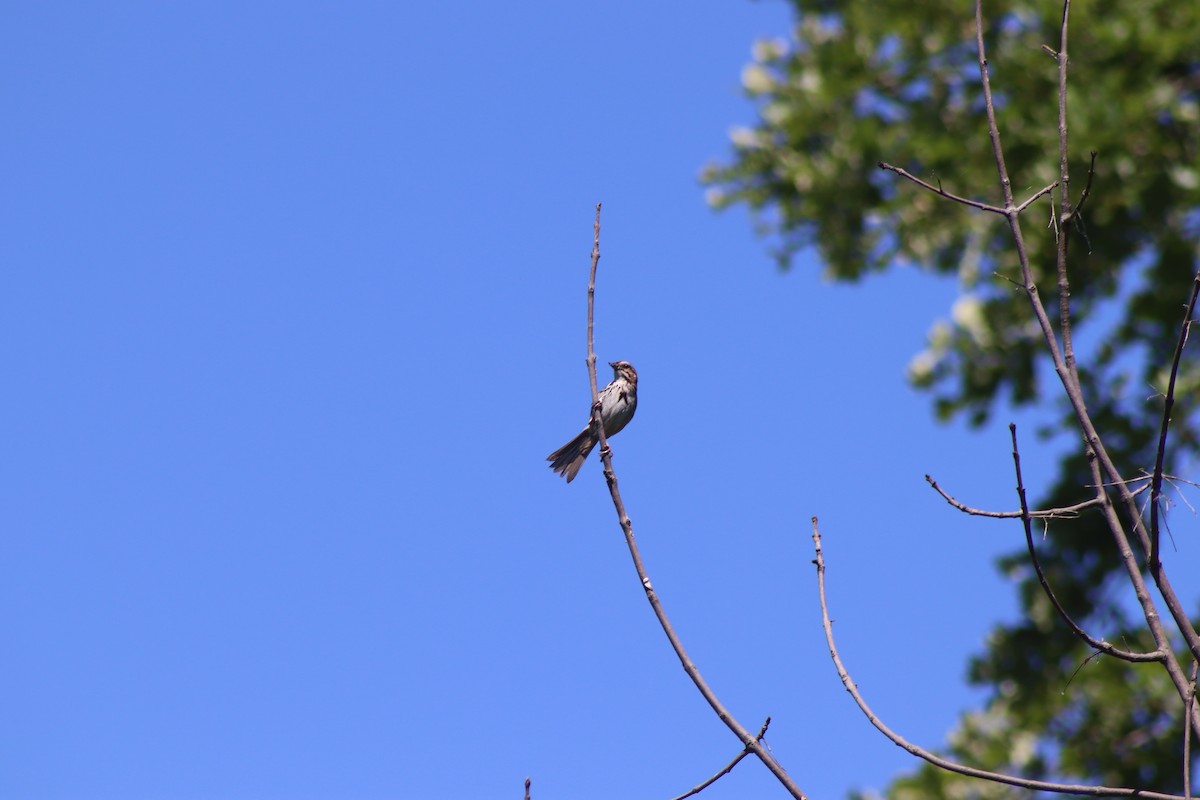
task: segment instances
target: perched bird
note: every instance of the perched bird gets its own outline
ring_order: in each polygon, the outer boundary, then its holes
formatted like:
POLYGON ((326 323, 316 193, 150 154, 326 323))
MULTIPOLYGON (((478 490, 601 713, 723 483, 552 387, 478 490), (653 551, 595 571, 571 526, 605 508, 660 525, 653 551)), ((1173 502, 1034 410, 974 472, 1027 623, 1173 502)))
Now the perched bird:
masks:
MULTIPOLYGON (((623 429, 633 417, 637 403, 637 372, 628 361, 609 362, 614 371, 614 379, 599 392, 600 415, 606 437, 611 437, 623 429)), ((598 442, 598 436, 593 432, 590 423, 573 439, 546 458, 555 472, 566 477, 568 484, 575 478, 587 457, 598 442)))

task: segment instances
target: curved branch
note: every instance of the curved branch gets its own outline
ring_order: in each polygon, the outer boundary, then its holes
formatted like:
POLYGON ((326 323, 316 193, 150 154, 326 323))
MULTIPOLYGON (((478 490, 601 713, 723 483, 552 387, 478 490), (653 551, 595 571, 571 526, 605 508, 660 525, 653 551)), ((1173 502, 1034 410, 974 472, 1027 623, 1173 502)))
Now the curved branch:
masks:
POLYGON ((1027 502, 1020 462, 1015 423, 1010 423, 1009 427, 1013 449, 1012 453, 1017 483, 1017 492, 1022 510, 1021 514, 1028 551, 1038 579, 1046 595, 1060 616, 1077 637, 1083 640, 1095 650, 1129 662, 1164 662, 1167 657, 1166 653, 1160 649, 1149 653, 1139 653, 1121 650, 1103 640, 1095 639, 1083 630, 1072 618, 1059 601, 1051 588, 1038 559, 1032 532, 1031 519, 1032 515, 1028 510, 1027 502))
POLYGON ((591 423, 598 434, 599 452, 604 468, 604 474, 617 515, 638 576, 655 615, 688 676, 719 718, 739 739, 748 751, 753 752, 796 800, 807 800, 805 795, 765 747, 729 712, 706 682, 691 659, 675 631, 649 578, 636 543, 632 523, 625 509, 612 463, 612 456, 600 417, 600 404, 595 366, 596 358, 593 345, 595 281, 600 252, 600 217, 601 205, 597 203, 588 295, 587 344, 587 365, 592 396, 591 423))
POLYGON ((975 768, 945 759, 908 741, 893 731, 871 710, 842 662, 835 643, 825 593, 825 567, 816 517, 812 517, 812 523, 819 596, 823 625, 830 653, 842 683, 871 724, 897 746, 939 768, 967 776, 1036 791, 1099 797, 1135 797, 1150 800, 1186 800, 1180 796, 1131 788, 1062 784, 1017 777, 975 768))
POLYGON ((1177 375, 1183 351, 1189 336, 1192 318, 1200 291, 1200 271, 1193 280, 1192 290, 1186 309, 1173 357, 1167 391, 1165 395, 1161 427, 1152 479, 1150 506, 1150 538, 1151 542, 1150 563, 1156 565, 1160 563, 1159 501, 1161 494, 1167 437, 1171 420, 1177 375))
MULTIPOLYGON (((1126 573, 1145 618, 1156 647, 1166 655, 1162 665, 1179 692, 1180 698, 1186 701, 1189 696, 1189 681, 1174 653, 1151 596, 1146 582, 1138 565, 1131 552, 1127 539, 1120 538, 1124 545, 1120 552, 1121 560, 1126 569, 1126 573), (1182 678, 1182 688, 1180 689, 1180 678, 1182 678)), ((1123 534, 1121 522, 1112 503, 1107 494, 1101 493, 1103 502, 1100 507, 1111 532, 1123 534)), ((1094 450, 1088 448, 1087 453, 1088 463, 1094 484, 1100 485, 1103 477, 1099 460, 1094 450)), ((1192 726, 1195 733, 1200 733, 1200 718, 1193 717, 1192 726)))
POLYGON ((991 518, 1020 518, 1026 514, 1032 518, 1076 518, 1079 512, 1087 508, 1099 505, 1099 501, 1094 498, 1071 506, 1044 510, 1003 512, 978 509, 965 505, 946 492, 930 475, 926 474, 925 479, 949 504, 966 514, 991 518))

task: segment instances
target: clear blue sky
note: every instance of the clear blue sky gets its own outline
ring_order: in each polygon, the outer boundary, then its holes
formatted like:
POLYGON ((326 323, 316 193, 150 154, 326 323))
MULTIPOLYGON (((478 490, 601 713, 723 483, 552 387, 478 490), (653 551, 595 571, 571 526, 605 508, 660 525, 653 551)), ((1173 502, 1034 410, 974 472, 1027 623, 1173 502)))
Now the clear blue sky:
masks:
MULTIPOLYGON (((770 746, 814 799, 879 787, 913 761, 870 729, 840 686, 821 638, 807 519, 821 515, 842 655, 886 721, 914 740, 934 747, 974 697, 963 685, 965 659, 1015 606, 991 559, 1020 545, 1019 524, 965 520, 924 487, 926 471, 978 506, 1013 507, 1007 431, 935 425, 927 398, 906 387, 903 370, 957 289, 904 271, 852 287, 827 284, 811 254, 786 275, 777 271, 744 212, 711 213, 696 178, 704 163, 729 156, 728 132, 754 119, 738 83, 755 37, 785 35, 790 18, 783 3, 14 3, 5 7, 0 62, 2 205, 0 323, 4 365, 0 617, 4 798, 517 798, 528 774, 538 800, 673 796, 717 769, 740 749, 686 680, 643 599, 596 464, 568 486, 546 469, 545 455, 579 430, 587 413, 584 310, 594 203, 605 203, 596 336, 600 360, 630 359, 642 374, 638 419, 613 442, 619 478, 652 578, 702 671, 748 728, 773 715, 770 746)), ((766 771, 749 760, 706 797, 778 796, 766 771)), ((1035 487, 1052 463, 1029 436, 1026 477, 1035 487)))

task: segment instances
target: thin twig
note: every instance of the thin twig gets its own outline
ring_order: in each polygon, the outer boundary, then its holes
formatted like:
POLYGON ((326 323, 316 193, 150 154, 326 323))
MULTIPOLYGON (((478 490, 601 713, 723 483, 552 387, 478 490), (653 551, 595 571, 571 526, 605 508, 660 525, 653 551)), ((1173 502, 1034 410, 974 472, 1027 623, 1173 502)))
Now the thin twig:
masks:
POLYGON ((1150 800, 1187 800, 1179 796, 1131 788, 1061 784, 1022 778, 975 768, 945 759, 908 741, 893 731, 871 710, 842 662, 833 636, 832 623, 827 606, 825 586, 825 566, 816 516, 812 522, 819 595, 823 626, 831 656, 843 685, 872 725, 899 747, 941 769, 977 778, 1036 791, 1103 797, 1135 797, 1150 800))
POLYGON ((1162 419, 1153 475, 1150 502, 1150 539, 1151 543, 1150 562, 1152 569, 1160 563, 1159 502, 1161 494, 1166 445, 1174 401, 1176 381, 1181 358, 1189 336, 1192 318, 1200 291, 1200 272, 1197 272, 1192 284, 1192 288, 1172 360, 1169 382, 1165 396, 1162 419))
POLYGON ((798 800, 808 800, 804 794, 773 756, 726 708, 708 685, 691 659, 675 631, 651 582, 637 546, 632 524, 621 497, 609 447, 600 417, 600 404, 595 367, 596 359, 593 342, 595 281, 600 252, 600 217, 601 205, 597 203, 588 296, 587 341, 587 364, 592 395, 592 408, 591 423, 598 436, 600 457, 603 463, 606 482, 639 579, 649 602, 684 670, 718 717, 759 760, 766 766, 789 793, 798 800))
POLYGON ((1061 221, 1061 235, 1057 238, 1056 261, 1058 288, 1060 334, 1062 338, 1063 358, 1068 373, 1076 388, 1080 385, 1071 332, 1070 287, 1067 265, 1070 238, 1069 234, 1072 209, 1069 189, 1070 183, 1067 112, 1068 96, 1067 87, 1069 0, 1064 0, 1060 31, 1060 44, 1056 58, 1058 66, 1058 125, 1060 158, 1059 193, 1059 217, 1061 221))
MULTIPOLYGON (((730 773, 742 759, 751 753, 750 748, 745 748, 724 767, 712 776, 692 789, 676 797, 672 800, 684 800, 699 793, 710 786, 723 776, 730 773)), ((761 742, 772 719, 768 716, 755 739, 761 742)))
POLYGON ((1023 482, 1015 423, 1010 423, 1009 427, 1012 444, 1012 455, 1017 483, 1017 492, 1022 511, 1021 515, 1028 551, 1038 579, 1046 595, 1060 616, 1077 637, 1082 639, 1094 649, 1122 660, 1133 662, 1163 662, 1167 655, 1160 650, 1149 653, 1138 653, 1119 649, 1104 640, 1097 640, 1084 631, 1072 618, 1056 597, 1040 564, 1033 539, 1031 521, 1032 515, 1028 510, 1025 488, 1023 482))
POLYGON ((1019 214, 1041 197, 1050 192, 1059 185, 1056 181, 1040 190, 1015 208, 1015 213, 1019 214))
POLYGON ((945 191, 940 186, 934 186, 920 179, 903 169, 880 160, 876 165, 882 169, 891 171, 946 199, 965 205, 985 211, 1002 215, 1005 214, 1005 210, 995 206, 961 197, 945 191))
POLYGON ((1085 187, 1080 197, 1079 201, 1075 206, 1072 213, 1072 218, 1081 212, 1089 197, 1092 188, 1095 172, 1095 167, 1098 154, 1095 149, 1090 152, 1090 162, 1085 187))
MULTIPOLYGON (((1145 481, 1144 485, 1130 492, 1135 496, 1144 492, 1150 487, 1150 481, 1152 476, 1144 470, 1138 470, 1143 473, 1139 476, 1128 478, 1122 478, 1118 481, 1106 481, 1098 485, 1105 488, 1115 488, 1120 484, 1128 484, 1145 481)), ((1176 476, 1168 475, 1164 477, 1177 480, 1176 476)), ((1200 486, 1198 482, 1197 486, 1200 486)))
POLYGON ((524 795, 524 800, 531 800, 531 794, 530 790, 531 786, 531 780, 528 776, 525 780, 524 785, 525 792, 524 795))
POLYGON ((1085 188, 1070 214, 1068 220, 1083 240, 1088 252, 1089 256, 1092 252, 1090 240, 1087 234, 1082 211, 1090 194, 1095 174, 1095 168, 1098 151, 1092 150, 1090 154, 1090 161, 1085 188))
MULTIPOLYGON (((957 509, 969 515, 1003 519, 1020 518, 1027 512, 1019 511, 992 511, 974 508, 963 504, 944 490, 930 475, 926 474, 925 479, 948 503, 957 509)), ((1082 510, 1099 505, 1099 501, 1094 498, 1071 506, 1051 509, 1029 511, 1028 516, 1032 518, 1076 518, 1082 510)))
POLYGON ((1092 652, 1077 665, 1063 686, 1063 693, 1070 687, 1076 677, 1088 663, 1089 663, 1103 654, 1100 652, 1092 652))
POLYGON ((1185 504, 1194 515, 1197 510, 1187 499, 1176 482, 1183 482, 1194 486, 1195 482, 1179 480, 1173 476, 1164 474, 1164 480, 1168 482, 1176 492, 1181 502, 1185 504))

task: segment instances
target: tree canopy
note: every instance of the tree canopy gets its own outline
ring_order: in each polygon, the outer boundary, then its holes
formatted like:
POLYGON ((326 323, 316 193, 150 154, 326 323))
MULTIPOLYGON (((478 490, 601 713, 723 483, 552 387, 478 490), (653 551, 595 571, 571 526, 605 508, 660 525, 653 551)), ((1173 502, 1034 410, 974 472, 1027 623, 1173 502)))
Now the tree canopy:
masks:
MULTIPOLYGON (((910 364, 910 378, 930 391, 938 415, 982 424, 998 406, 1045 403, 1048 435, 1072 429, 1070 411, 1060 398, 1024 294, 1013 289, 1020 272, 1002 219, 947 202, 877 167, 884 160, 958 195, 996 204, 1000 195, 985 121, 970 5, 934 0, 920 5, 884 0, 791 0, 796 20, 789 39, 758 42, 742 77, 746 92, 758 103, 758 123, 733 135, 733 158, 703 173, 715 206, 747 205, 784 269, 802 249, 816 248, 830 277, 851 282, 900 265, 958 277, 962 295, 910 364)), ((1081 378, 1090 410, 1111 452, 1130 476, 1153 467, 1165 371, 1177 338, 1189 284, 1197 269, 1200 223, 1200 6, 1152 0, 1134 4, 1103 0, 1074 10, 1070 29, 1069 104, 1073 203, 1087 183, 1091 187, 1071 251, 1071 306, 1081 378)), ((1179 747, 1182 707, 1158 671, 1102 657, 1077 671, 1090 651, 1062 629, 1020 551, 1002 560, 1000 567, 1019 579, 1024 621, 997 627, 968 672, 974 683, 992 688, 986 708, 964 716, 947 749, 980 766, 1036 777, 1065 777, 1182 792, 1179 747)), ((1028 197, 1058 179, 1057 47, 1062 5, 1022 1, 985 3, 985 44, 1007 162, 1017 198, 1028 197)), ((1120 564, 1096 514, 1052 522, 1042 553, 1042 564, 1067 611, 1121 646, 1153 648, 1112 587, 1120 564)), ((1200 387, 1197 359, 1184 359, 1166 471, 1194 464, 1200 443, 1193 399, 1200 387)), ((1053 204, 1045 200, 1027 213, 1044 215, 1046 226, 1025 226, 1042 296, 1056 294, 1053 204)), ((1044 505, 1070 505, 1092 479, 1081 446, 1063 459, 1056 484, 1040 498, 1044 505)), ((890 787, 894 797, 963 795, 963 779, 924 767, 890 787)), ((1006 794, 1004 786, 970 784, 969 795, 1006 794)))

